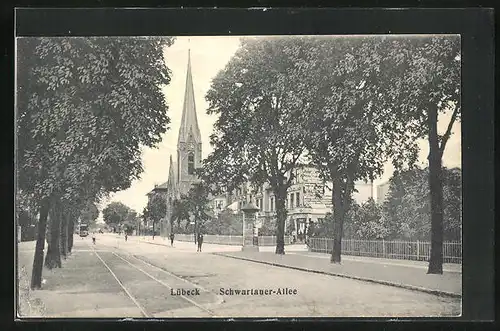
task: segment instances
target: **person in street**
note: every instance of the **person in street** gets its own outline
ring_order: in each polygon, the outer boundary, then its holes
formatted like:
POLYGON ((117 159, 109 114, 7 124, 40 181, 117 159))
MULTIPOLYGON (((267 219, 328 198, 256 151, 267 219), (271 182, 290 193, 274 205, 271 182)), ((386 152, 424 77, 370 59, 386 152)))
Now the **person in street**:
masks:
POLYGON ((170 235, 171 246, 173 246, 174 239, 174 235, 173 231, 170 235))
POLYGON ((128 237, 127 233, 125 233, 125 241, 127 241, 128 237))
POLYGON ((198 235, 197 241, 198 245, 198 250, 196 251, 200 252, 202 251, 203 235, 201 232, 198 235))
POLYGON ((93 232, 92 237, 92 241, 95 246, 96 242, 95 232, 93 232))

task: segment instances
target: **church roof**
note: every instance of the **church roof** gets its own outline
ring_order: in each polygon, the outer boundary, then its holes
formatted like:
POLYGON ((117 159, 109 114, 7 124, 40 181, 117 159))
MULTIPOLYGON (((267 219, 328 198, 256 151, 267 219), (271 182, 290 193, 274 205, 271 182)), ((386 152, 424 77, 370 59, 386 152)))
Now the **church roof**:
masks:
POLYGON ((168 188, 168 182, 165 182, 159 185, 155 185, 153 189, 149 192, 146 194, 149 195, 155 193, 156 191, 160 191, 165 190, 168 188))
POLYGON ((200 131, 198 125, 195 102, 193 82, 192 76, 190 54, 190 49, 188 52, 188 63, 187 70, 185 91, 184 100, 181 123, 179 131, 178 143, 183 142, 187 142, 191 134, 195 142, 201 143, 201 136, 200 131))

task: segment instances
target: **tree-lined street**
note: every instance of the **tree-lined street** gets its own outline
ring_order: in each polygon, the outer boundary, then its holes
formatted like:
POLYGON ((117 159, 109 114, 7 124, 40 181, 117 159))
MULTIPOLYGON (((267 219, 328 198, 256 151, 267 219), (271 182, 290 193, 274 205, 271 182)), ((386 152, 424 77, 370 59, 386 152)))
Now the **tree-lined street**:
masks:
MULTIPOLYGON (((34 296, 43 302, 44 316, 73 317, 190 317, 204 317, 257 316, 261 317, 294 316, 328 317, 343 316, 450 316, 460 312, 460 299, 445 297, 378 284, 250 262, 213 254, 217 252, 228 253, 228 249, 214 244, 210 252, 197 253, 194 243, 176 243, 176 247, 141 242, 141 237, 126 242, 114 234, 99 235, 96 246, 88 239, 75 238, 75 247, 71 256, 64 268, 52 270, 45 275, 44 289, 34 292, 34 296), (235 295, 234 290, 281 289, 297 290, 297 295, 235 295), (199 291, 200 295, 171 295, 181 289, 199 291), (234 295, 225 295, 227 290, 232 290, 234 295)), ((21 262, 28 266, 34 243, 23 243, 20 254, 21 262)), ((162 238, 156 238, 157 243, 161 243, 162 238)))
POLYGON ((196 106, 198 90, 188 46, 186 71, 178 70, 175 53, 167 53, 177 40, 172 37, 19 38, 18 42, 17 103, 17 217, 24 227, 36 225, 36 237, 19 244, 20 288, 24 304, 33 296, 49 317, 141 317, 420 316, 448 316, 460 314, 461 278, 460 265, 446 265, 450 258, 461 264, 461 169, 443 167, 443 155, 460 115, 460 37, 451 35, 387 36, 291 36, 245 37, 204 87, 205 115, 213 118, 213 124, 200 130, 196 106), (172 76, 185 72, 184 100, 175 110, 170 107, 172 76), (382 176, 388 164, 393 168, 383 202, 374 202, 373 181, 382 176), (203 244, 203 235, 241 236, 235 246, 203 244), (146 192, 142 176, 157 165, 156 179, 169 179, 146 192), (369 198, 359 205, 354 198, 359 182, 372 183, 369 198), (130 191, 135 186, 132 197, 148 203, 131 207, 112 194, 130 191), (143 154, 160 147, 178 153, 154 162, 143 154), (365 256, 365 261, 345 256, 344 243, 362 238, 348 253, 365 256), (170 124, 178 126, 177 144, 163 140, 171 129, 170 124), (320 243, 330 258, 316 256, 312 241, 320 243), (424 153, 417 142, 426 141, 429 151, 424 163, 417 163, 424 153), (455 241, 445 262, 443 240, 455 241), (193 236, 194 242, 175 241, 175 235, 193 236), (212 146, 208 157, 201 152, 208 142, 212 146), (417 261, 389 262, 379 257, 417 261), (271 246, 259 244, 263 233, 271 246), (165 235, 176 243, 165 246, 165 235), (96 221, 102 213, 103 231, 96 221), (293 245, 298 238, 303 248, 293 245))

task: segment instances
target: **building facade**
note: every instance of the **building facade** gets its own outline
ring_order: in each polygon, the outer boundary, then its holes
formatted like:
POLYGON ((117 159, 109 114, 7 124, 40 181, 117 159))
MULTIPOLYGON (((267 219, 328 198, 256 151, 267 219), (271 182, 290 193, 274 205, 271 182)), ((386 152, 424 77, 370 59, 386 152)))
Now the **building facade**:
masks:
MULTIPOLYGON (((326 214, 332 212, 331 193, 331 184, 324 182, 320 177, 319 172, 314 166, 308 165, 301 165, 294 170, 295 172, 294 180, 288 190, 285 206, 287 210, 287 217, 285 228, 290 228, 297 234, 305 232, 308 223, 314 223, 325 218, 326 214)), ((250 183, 245 183, 233 191, 228 193, 225 197, 219 197, 217 207, 221 210, 228 208, 232 209, 235 213, 239 213, 245 202, 251 201, 260 209, 257 213, 257 227, 260 228, 264 223, 276 219, 276 199, 270 185, 266 184, 257 190, 251 187, 250 183)), ((373 197, 373 182, 355 182, 356 191, 353 195, 354 200, 359 204, 373 197)))

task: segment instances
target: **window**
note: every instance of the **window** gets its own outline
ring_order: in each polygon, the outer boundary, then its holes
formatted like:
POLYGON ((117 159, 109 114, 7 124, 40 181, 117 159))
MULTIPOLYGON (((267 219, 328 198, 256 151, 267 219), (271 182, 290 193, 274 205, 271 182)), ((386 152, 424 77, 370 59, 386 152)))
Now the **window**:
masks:
POLYGON ((294 206, 294 202, 293 204, 294 200, 294 195, 292 192, 290 195, 290 208, 291 210, 294 206))
POLYGON ((298 191, 296 194, 296 205, 297 207, 300 206, 300 194, 298 191))
POLYGON ((193 153, 189 153, 188 158, 188 174, 190 174, 190 175, 194 174, 194 155, 193 153))
POLYGON ((274 211, 274 198, 272 197, 270 197, 270 210, 271 212, 274 211))
POLYGON ((261 212, 263 209, 263 200, 261 197, 260 202, 260 204, 259 204, 261 212))

